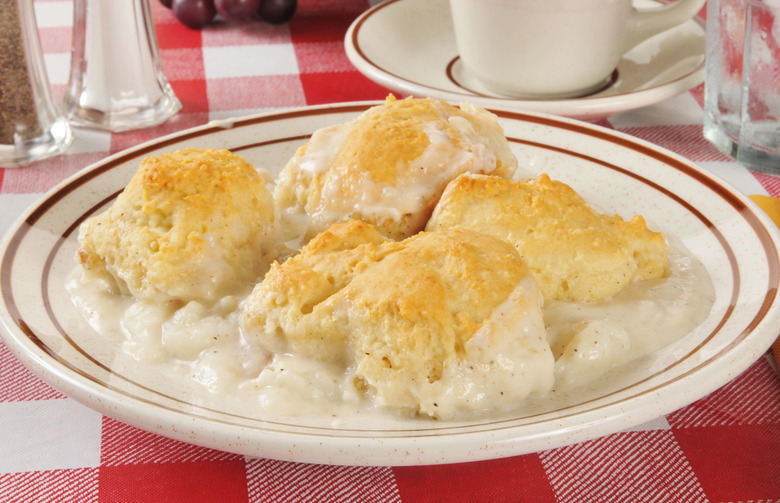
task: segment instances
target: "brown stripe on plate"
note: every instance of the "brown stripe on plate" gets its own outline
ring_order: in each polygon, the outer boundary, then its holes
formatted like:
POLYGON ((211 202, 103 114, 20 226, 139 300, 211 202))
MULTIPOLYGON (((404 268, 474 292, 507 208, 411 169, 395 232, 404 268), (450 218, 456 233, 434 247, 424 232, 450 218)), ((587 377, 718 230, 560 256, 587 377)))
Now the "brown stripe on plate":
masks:
MULTIPOLYGON (((556 119, 509 112, 495 111, 499 116, 516 120, 541 124, 578 133, 608 141, 643 154, 665 163, 702 183, 731 204, 756 232, 764 248, 770 266, 769 289, 760 310, 743 333, 730 344, 729 348, 739 344, 761 321, 776 297, 778 282, 777 250, 771 244, 771 238, 756 216, 739 200, 722 187, 681 161, 634 141, 588 126, 556 119)), ((115 167, 159 148, 216 132, 225 128, 212 126, 172 136, 144 146, 101 164, 66 184, 35 209, 13 237, 2 263, 2 282, 4 300, 17 321, 19 327, 40 349, 67 368, 103 387, 107 384, 73 367, 69 362, 61 360, 54 351, 43 343, 21 318, 11 290, 10 272, 16 252, 24 236, 39 218, 78 186, 115 167)), ((618 166, 575 152, 517 138, 509 138, 512 142, 529 144, 591 161, 637 179, 677 201, 694 214, 712 231, 727 253, 735 280, 731 304, 725 318, 733 311, 737 287, 739 280, 733 252, 713 224, 688 204, 662 187, 618 166)), ((110 372, 71 340, 54 315, 46 292, 53 258, 63 243, 76 229, 81 221, 114 196, 112 195, 83 215, 64 232, 47 259, 41 285, 47 312, 64 338, 77 350, 95 364, 110 372)), ((244 127, 266 122, 291 118, 335 113, 358 112, 374 104, 318 109, 307 109, 285 113, 237 120, 233 122, 233 127, 244 127)), ((437 428, 452 433, 470 433, 476 428, 490 427, 511 428, 517 418, 476 423, 467 427, 437 428)), ((309 135, 299 135, 294 137, 274 139, 253 144, 235 146, 230 149, 238 151, 274 143, 304 139, 309 135)), ((313 428, 247 418, 201 407, 202 410, 270 425, 276 424, 284 427, 308 430, 313 428)), ((116 392, 142 402, 178 413, 183 411, 141 398, 131 393, 111 387, 116 392)), ((351 430, 317 427, 315 431, 328 431, 340 434, 371 434, 382 430, 351 430)), ((437 435, 426 430, 407 429, 386 431, 393 434, 437 435)), ((146 389, 153 393, 192 408, 193 404, 146 389)), ((706 360, 711 361, 727 353, 725 349, 706 360)), ((211 417, 199 416, 209 420, 233 425, 230 421, 220 421, 211 417)), ((525 419, 550 414, 546 412, 521 418, 525 419)), ((704 366, 705 362, 685 374, 690 374, 704 366)), ((589 402, 584 402, 566 408, 578 407, 589 402)), ((145 388, 123 377, 128 383, 145 388)))
MULTIPOLYGON (((41 340, 22 317, 14 296, 11 281, 11 270, 19 247, 31 228, 48 212, 76 189, 118 166, 136 159, 161 148, 229 129, 252 126, 258 124, 312 116, 359 112, 377 103, 365 103, 338 107, 304 108, 282 113, 267 114, 228 121, 219 121, 220 124, 231 123, 229 128, 218 125, 209 124, 156 140, 95 164, 82 173, 77 174, 57 188, 29 213, 11 238, 0 265, 0 286, 5 304, 16 325, 39 349, 66 368, 100 386, 153 405, 160 405, 127 393, 91 376, 62 358, 41 340)), ((50 319, 58 331, 71 347, 93 364, 134 385, 163 397, 160 393, 148 389, 117 374, 97 361, 73 341, 53 314, 47 287, 52 265, 57 252, 69 237, 85 219, 119 194, 120 190, 105 198, 83 214, 67 228, 47 256, 41 280, 42 302, 50 319)), ((229 148, 238 151, 270 144, 306 139, 311 135, 299 135, 292 137, 276 139, 229 148)), ((189 406, 187 402, 171 397, 165 397, 189 406)))

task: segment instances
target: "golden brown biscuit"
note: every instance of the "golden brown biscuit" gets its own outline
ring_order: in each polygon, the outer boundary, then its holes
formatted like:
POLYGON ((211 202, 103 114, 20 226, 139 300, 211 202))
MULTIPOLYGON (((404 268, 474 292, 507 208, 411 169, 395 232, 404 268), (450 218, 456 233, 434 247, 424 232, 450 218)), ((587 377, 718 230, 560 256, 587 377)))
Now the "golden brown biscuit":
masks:
POLYGON ((438 230, 457 226, 479 230, 507 240, 514 245, 529 265, 546 300, 595 301, 613 296, 636 278, 646 279, 664 276, 668 260, 668 246, 662 234, 648 230, 644 219, 637 215, 627 222, 616 215, 597 214, 570 186, 542 175, 534 180, 511 182, 497 177, 463 175, 452 181, 446 189, 427 226, 426 230, 438 230))
POLYGON ((107 211, 84 222, 80 227, 78 259, 85 270, 98 274, 107 273, 114 278, 119 288, 137 298, 150 301, 189 300, 214 301, 240 285, 251 284, 270 263, 274 230, 274 210, 272 197, 260 173, 242 158, 226 150, 186 149, 154 157, 145 158, 131 181, 107 211))
POLYGON ((387 241, 370 225, 354 220, 340 223, 314 238, 300 253, 280 265, 276 263, 244 304, 241 324, 246 334, 262 347, 275 353, 290 353, 344 366, 373 395, 376 404, 446 418, 463 411, 502 410, 514 407, 531 392, 546 391, 552 384, 553 359, 546 340, 538 291, 523 261, 511 245, 498 238, 463 229, 418 234, 401 242, 387 241))
POLYGON ((294 256, 282 263, 274 262, 261 283, 256 286, 242 309, 242 327, 255 337, 260 345, 274 353, 291 353, 330 362, 343 363, 347 357, 346 350, 345 331, 326 326, 334 320, 319 314, 325 307, 322 303, 331 298, 341 290, 358 274, 382 258, 390 250, 379 245, 391 242, 379 234, 374 227, 361 221, 353 220, 336 225, 315 237, 294 256))
POLYGON ((283 216, 306 215, 302 231, 305 241, 328 228, 332 223, 354 218, 374 224, 382 234, 395 239, 407 237, 422 229, 447 182, 462 172, 490 173, 509 178, 518 164, 494 115, 474 105, 465 104, 458 108, 438 100, 409 98, 396 101, 391 95, 382 106, 373 107, 348 123, 324 128, 315 132, 308 143, 300 148, 281 173, 274 195, 283 216))

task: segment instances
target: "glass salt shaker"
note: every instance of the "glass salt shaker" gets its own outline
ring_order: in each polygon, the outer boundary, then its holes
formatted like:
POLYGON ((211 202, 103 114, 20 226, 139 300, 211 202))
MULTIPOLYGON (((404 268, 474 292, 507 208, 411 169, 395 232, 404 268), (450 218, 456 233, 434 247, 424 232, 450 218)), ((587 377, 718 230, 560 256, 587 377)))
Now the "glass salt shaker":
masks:
POLYGON ((63 152, 72 141, 72 133, 68 123, 52 100, 48 79, 43 59, 32 0, 0 0, 0 166, 11 167, 63 152))
POLYGON ((151 127, 162 123, 180 110, 181 105, 163 72, 157 41, 148 0, 75 0, 71 70, 68 85, 62 107, 73 124, 116 132, 151 127))

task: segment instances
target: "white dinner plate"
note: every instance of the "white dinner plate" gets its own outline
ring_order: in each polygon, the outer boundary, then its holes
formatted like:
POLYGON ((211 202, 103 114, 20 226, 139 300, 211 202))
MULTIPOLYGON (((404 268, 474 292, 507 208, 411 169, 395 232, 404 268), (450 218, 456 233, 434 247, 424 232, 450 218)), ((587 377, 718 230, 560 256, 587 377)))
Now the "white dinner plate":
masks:
MULTIPOLYGON (((503 97, 489 91, 465 72, 460 62, 454 36, 448 0, 388 0, 367 11, 352 23, 345 37, 345 48, 348 57, 358 70, 372 80, 394 91, 418 97, 432 97, 454 102, 469 101, 487 108, 504 108, 553 114, 586 120, 593 120, 660 102, 690 89, 704 81, 705 31, 700 19, 692 20, 644 41, 623 56, 608 86, 586 97, 572 99, 526 100, 503 97)), ((646 0, 638 0, 637 5, 650 8, 658 3, 646 0)))
POLYGON ((254 456, 319 463, 367 465, 405 465, 458 462, 508 456, 557 447, 622 430, 663 415, 701 398, 738 375, 765 352, 780 330, 778 232, 771 221, 752 201, 685 159, 646 142, 590 124, 562 118, 509 111, 496 112, 521 166, 563 180, 604 211, 644 215, 654 227, 679 241, 707 267, 716 291, 715 303, 706 321, 679 341, 589 384, 570 396, 505 415, 458 422, 406 419, 376 423, 364 417, 334 425, 326 417, 281 417, 259 407, 254 415, 213 408, 206 401, 159 391, 152 376, 144 383, 129 378, 121 368, 113 368, 111 354, 99 354, 100 342, 73 308, 63 283, 75 266, 76 230, 81 222, 113 200, 133 175, 143 157, 189 147, 228 148, 276 174, 292 154, 316 129, 351 119, 370 105, 364 102, 304 108, 213 123, 155 140, 95 163, 52 189, 11 228, 1 244, 0 317, 4 342, 24 364, 53 387, 104 414, 155 433, 209 447, 254 456))

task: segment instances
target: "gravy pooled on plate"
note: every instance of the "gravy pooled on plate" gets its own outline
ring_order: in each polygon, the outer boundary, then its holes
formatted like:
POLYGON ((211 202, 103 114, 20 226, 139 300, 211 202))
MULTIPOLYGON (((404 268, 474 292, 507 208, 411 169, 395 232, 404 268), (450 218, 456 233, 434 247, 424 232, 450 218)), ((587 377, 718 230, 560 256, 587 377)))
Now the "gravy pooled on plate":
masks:
POLYGON ((595 213, 571 188, 546 176, 512 185, 517 163, 494 115, 471 104, 457 108, 436 100, 408 98, 373 107, 353 121, 317 131, 283 169, 273 191, 266 188, 269 177, 232 152, 207 149, 186 149, 146 160, 110 209, 84 222, 79 233, 79 267, 67 284, 74 302, 98 335, 117 348, 112 364, 140 384, 214 408, 255 417, 309 415, 341 417, 391 414, 446 419, 512 411, 529 398, 544 400, 552 388, 576 387, 683 336, 705 319, 714 298, 706 270, 681 247, 648 228, 640 216, 628 221, 595 213))
POLYGON ((439 232, 422 232, 400 242, 385 239, 369 224, 353 220, 336 224, 313 239, 299 253, 282 264, 275 264, 243 305, 241 324, 249 339, 275 354, 290 354, 334 364, 355 379, 355 387, 364 390, 378 405, 439 418, 451 418, 459 413, 490 410, 498 412, 510 410, 530 394, 547 392, 553 385, 553 359, 545 333, 540 295, 526 264, 509 242, 459 227, 439 232))

